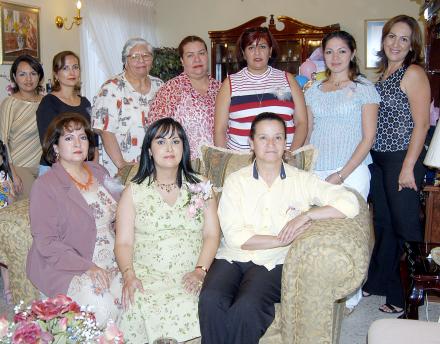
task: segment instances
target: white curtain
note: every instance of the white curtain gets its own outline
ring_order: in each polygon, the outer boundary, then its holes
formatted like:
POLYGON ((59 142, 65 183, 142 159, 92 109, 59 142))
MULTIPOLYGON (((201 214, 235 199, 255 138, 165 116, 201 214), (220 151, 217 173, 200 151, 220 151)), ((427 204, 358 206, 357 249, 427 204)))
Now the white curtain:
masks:
POLYGON ((156 38, 154 28, 154 0, 94 0, 85 2, 83 7, 80 42, 81 46, 82 88, 83 94, 91 101, 104 81, 121 72, 122 68, 121 54, 123 46, 129 38, 138 37, 144 38, 154 46, 156 45, 156 38))

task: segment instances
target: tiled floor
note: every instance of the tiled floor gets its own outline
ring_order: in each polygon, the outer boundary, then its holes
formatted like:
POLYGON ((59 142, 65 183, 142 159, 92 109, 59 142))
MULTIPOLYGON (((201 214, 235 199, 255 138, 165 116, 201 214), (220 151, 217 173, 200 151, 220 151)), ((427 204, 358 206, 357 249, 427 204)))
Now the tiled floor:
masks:
MULTIPOLYGON (((396 315, 388 315, 378 310, 378 307, 385 302, 385 297, 377 296, 370 296, 370 297, 362 299, 360 303, 350 315, 343 320, 341 333, 340 344, 366 344, 366 338, 369 327, 375 320, 385 318, 396 318, 396 315)), ((421 320, 438 321, 440 314, 440 303, 429 303, 427 307, 426 305, 419 307, 419 319, 421 320)))
MULTIPOLYGON (((359 305, 355 308, 354 312, 343 320, 341 333, 340 344, 366 344, 366 338, 369 327, 374 320, 384 318, 395 318, 395 315, 387 315, 377 310, 380 304, 384 303, 384 298, 377 296, 370 296, 370 297, 362 299, 359 305)), ((440 314, 440 303, 430 303, 427 308, 426 305, 419 308, 419 316, 420 320, 438 321, 440 314)), ((13 307, 9 307, 5 305, 3 297, 3 284, 0 277, 0 316, 5 314, 11 317, 13 313, 13 307)))

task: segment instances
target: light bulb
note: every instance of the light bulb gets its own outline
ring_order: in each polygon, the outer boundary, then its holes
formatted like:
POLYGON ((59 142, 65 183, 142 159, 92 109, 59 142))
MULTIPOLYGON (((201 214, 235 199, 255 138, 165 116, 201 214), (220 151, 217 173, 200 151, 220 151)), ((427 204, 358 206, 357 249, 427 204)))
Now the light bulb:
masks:
POLYGON ((82 5, 80 0, 78 0, 76 4, 77 9, 80 10, 82 5))

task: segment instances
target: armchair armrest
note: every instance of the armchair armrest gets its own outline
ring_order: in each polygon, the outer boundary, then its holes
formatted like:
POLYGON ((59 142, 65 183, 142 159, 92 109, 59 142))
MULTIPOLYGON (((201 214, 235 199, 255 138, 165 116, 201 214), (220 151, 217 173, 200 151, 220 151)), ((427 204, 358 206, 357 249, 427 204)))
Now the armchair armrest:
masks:
POLYGON ((343 302, 346 296, 360 287, 367 273, 371 250, 370 239, 370 217, 366 202, 357 194, 360 205, 360 212, 354 219, 337 219, 314 221, 311 227, 296 240, 292 244, 283 267, 280 313, 267 332, 267 341, 261 339, 260 343, 300 344, 309 343, 337 343, 342 319, 338 310, 337 301, 343 302))
POLYGON ((10 288, 12 292, 14 304, 18 304, 22 300, 27 303, 41 296, 37 290, 27 278, 26 273, 26 262, 28 251, 31 245, 32 241, 29 218, 29 200, 22 200, 0 210, 0 261, 8 266, 10 281, 10 288))

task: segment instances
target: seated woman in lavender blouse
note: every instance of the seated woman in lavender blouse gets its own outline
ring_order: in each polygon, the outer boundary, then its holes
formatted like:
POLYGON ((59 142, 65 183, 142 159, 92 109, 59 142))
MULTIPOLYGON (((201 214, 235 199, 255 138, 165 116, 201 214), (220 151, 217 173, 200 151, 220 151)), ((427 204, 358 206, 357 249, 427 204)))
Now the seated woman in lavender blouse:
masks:
MULTIPOLYGON (((306 103, 308 111, 310 143, 317 147, 319 153, 315 173, 321 178, 333 184, 342 184, 358 191, 366 201, 369 192, 370 182, 370 173, 367 165, 372 162, 369 152, 374 140, 377 123, 378 106, 380 98, 373 84, 360 75, 356 57, 356 42, 350 34, 344 31, 336 31, 325 36, 322 42, 322 46, 326 68, 327 79, 314 83, 305 94, 306 103)), ((347 302, 347 307, 352 308, 360 301, 360 291, 355 298, 350 298, 347 302)))
POLYGON ((95 313, 98 326, 103 327, 111 319, 117 322, 122 309, 120 299, 122 291, 122 279, 117 267, 113 251, 115 238, 114 223, 118 197, 118 190, 108 177, 108 172, 99 164, 84 161, 93 158, 94 148, 88 144, 93 136, 89 122, 84 116, 78 113, 65 113, 55 117, 49 126, 43 144, 43 156, 53 167, 45 174, 37 179, 33 185, 30 197, 30 219, 33 241, 27 259, 27 276, 42 294, 51 298, 60 293, 66 294, 81 305, 90 306, 95 313))

